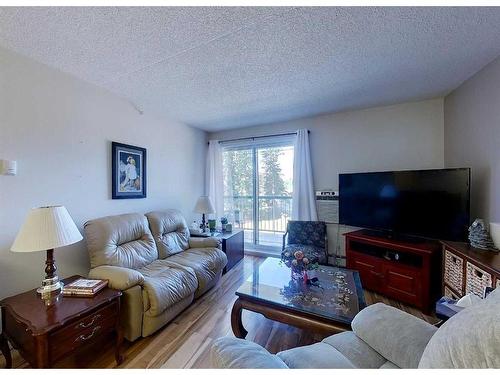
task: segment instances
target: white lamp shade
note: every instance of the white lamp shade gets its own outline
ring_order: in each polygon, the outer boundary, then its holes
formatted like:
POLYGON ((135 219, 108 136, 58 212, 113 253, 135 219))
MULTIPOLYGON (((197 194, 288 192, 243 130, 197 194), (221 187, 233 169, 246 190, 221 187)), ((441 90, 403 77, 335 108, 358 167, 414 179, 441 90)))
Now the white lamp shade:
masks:
POLYGON ((69 245, 84 239, 64 206, 51 206, 47 207, 34 208, 30 211, 11 248, 12 252, 28 252, 43 251, 69 245))
POLYGON ((204 214, 208 214, 215 213, 215 210, 211 200, 210 197, 206 196, 200 196, 195 206, 194 211, 194 212, 204 214))

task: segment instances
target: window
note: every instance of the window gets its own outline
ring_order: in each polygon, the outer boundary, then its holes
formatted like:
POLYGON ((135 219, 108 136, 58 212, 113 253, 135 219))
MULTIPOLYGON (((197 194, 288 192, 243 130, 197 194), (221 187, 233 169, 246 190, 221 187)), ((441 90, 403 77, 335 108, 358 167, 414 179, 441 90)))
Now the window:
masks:
POLYGON ((232 142, 223 143, 224 212, 230 221, 234 222, 236 226, 245 230, 245 241, 256 247, 272 249, 281 248, 282 236, 286 230, 287 221, 291 218, 292 206, 293 172, 293 137, 284 137, 280 136, 272 139, 266 138, 260 141, 232 142))

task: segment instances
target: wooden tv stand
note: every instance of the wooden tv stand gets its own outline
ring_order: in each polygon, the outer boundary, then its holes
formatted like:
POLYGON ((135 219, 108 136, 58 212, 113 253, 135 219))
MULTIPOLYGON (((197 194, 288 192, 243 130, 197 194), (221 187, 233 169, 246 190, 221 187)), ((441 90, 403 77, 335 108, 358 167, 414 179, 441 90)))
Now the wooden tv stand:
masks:
POLYGON ((441 254, 439 242, 420 240, 414 242, 406 240, 386 238, 381 235, 374 235, 374 231, 364 230, 359 230, 345 234, 346 242, 347 267, 359 271, 360 276, 363 287, 394 299, 417 307, 426 313, 432 311, 434 304, 439 297, 441 281, 441 254))

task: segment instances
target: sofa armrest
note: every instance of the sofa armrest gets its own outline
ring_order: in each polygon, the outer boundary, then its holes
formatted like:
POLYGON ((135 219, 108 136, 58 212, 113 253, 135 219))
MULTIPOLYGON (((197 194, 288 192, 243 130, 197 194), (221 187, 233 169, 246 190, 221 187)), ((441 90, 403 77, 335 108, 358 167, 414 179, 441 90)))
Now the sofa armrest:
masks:
POLYGON ((210 354, 211 362, 213 368, 226 369, 284 369, 288 368, 284 362, 277 356, 269 353, 266 349, 255 343, 250 341, 229 337, 223 337, 214 341, 210 354))
POLYGON ((205 237, 207 238, 199 237, 190 237, 189 240, 189 247, 192 248, 220 248, 221 241, 219 238, 213 237, 205 237))
POLYGON ((103 279, 108 280, 108 286, 113 289, 124 290, 128 289, 136 285, 142 285, 144 281, 144 276, 139 272, 135 270, 122 267, 105 265, 96 267, 90 270, 89 274, 89 278, 94 279, 103 279))
POLYGON ((381 355, 401 368, 417 368, 421 357, 426 346, 437 328, 421 319, 393 307, 380 303, 378 303, 367 307, 357 314, 351 323, 353 332, 381 355))

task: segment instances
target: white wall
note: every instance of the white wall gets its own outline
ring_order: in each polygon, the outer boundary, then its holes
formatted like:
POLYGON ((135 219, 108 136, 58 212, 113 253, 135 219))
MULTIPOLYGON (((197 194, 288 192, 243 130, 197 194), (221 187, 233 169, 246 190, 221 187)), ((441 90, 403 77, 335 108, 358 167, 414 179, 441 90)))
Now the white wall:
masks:
MULTIPOLYGON (((208 138, 223 140, 236 138, 294 131, 300 128, 310 129, 310 143, 315 189, 338 189, 338 174, 344 172, 377 171, 411 169, 442 168, 444 164, 444 135, 443 98, 429 100, 341 113, 331 114, 268 125, 251 127, 226 131, 210 133, 208 138)), ((329 228, 329 247, 343 253, 343 242, 337 240, 336 226, 329 228)))
POLYGON ((445 163, 446 167, 467 166, 472 167, 471 198, 471 219, 479 217, 489 221, 500 222, 500 58, 498 58, 481 70, 446 97, 444 102, 445 124, 445 163))
POLYGON ((288 132, 303 128, 310 129, 310 142, 315 189, 338 188, 338 174, 345 172, 373 171, 426 168, 442 168, 444 163, 443 136, 443 98, 424 101, 319 116, 280 123, 209 133, 209 139, 225 140, 234 138, 288 132))
MULTIPOLYGON (((193 218, 192 209, 198 196, 202 193, 204 181, 204 161, 206 150, 206 133, 175 122, 164 123, 146 114, 141 116, 129 103, 107 91, 1 48, 0 51, 0 159, 18 160, 18 176, 0 176, 0 298, 38 286, 43 274, 45 253, 12 253, 8 250, 29 209, 40 205, 57 204, 65 205, 80 229, 86 220, 102 216, 130 212, 143 212, 165 208, 180 208, 189 220, 193 218), (147 199, 112 200, 110 176, 110 141, 114 141, 141 146, 147 148, 147 199)), ((56 257, 60 276, 88 273, 89 265, 86 243, 82 242, 56 251, 56 257)))

